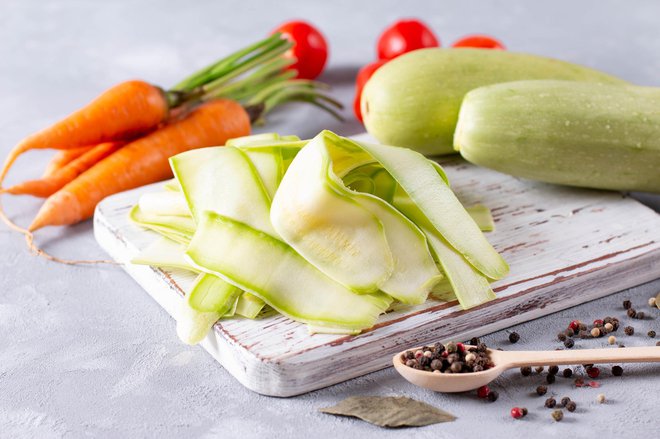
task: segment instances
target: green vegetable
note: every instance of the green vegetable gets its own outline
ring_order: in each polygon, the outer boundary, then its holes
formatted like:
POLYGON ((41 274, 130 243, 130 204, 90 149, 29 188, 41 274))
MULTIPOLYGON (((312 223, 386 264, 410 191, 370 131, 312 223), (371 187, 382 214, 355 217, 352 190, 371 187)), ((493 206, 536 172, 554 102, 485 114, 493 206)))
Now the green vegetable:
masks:
POLYGON ((190 265, 184 256, 188 244, 183 244, 164 237, 161 237, 142 250, 138 255, 131 260, 131 263, 139 265, 148 265, 158 267, 167 267, 178 268, 196 272, 200 271, 190 265))
POLYGON ((425 301, 431 287, 442 278, 430 254, 424 234, 409 220, 384 200, 367 193, 356 192, 346 187, 340 176, 374 162, 374 158, 358 145, 326 131, 318 135, 303 148, 293 161, 284 177, 271 206, 271 222, 281 237, 310 262, 329 276, 357 292, 372 292, 379 289, 404 303, 417 304, 425 301))
POLYGON ((455 146, 466 159, 476 164, 517 176, 552 183, 603 189, 660 192, 660 88, 591 84, 569 81, 521 81, 480 88, 468 93, 462 106, 455 139, 455 146))
POLYGON ((445 154, 453 153, 452 141, 461 102, 468 91, 481 86, 502 82, 529 79, 558 79, 617 84, 625 84, 622 80, 582 66, 542 57, 505 51, 480 49, 443 49, 433 48, 414 51, 396 58, 378 69, 367 83, 362 94, 361 107, 367 131, 383 144, 408 147, 426 155, 445 154))
POLYGON ((157 232, 178 243, 187 244, 190 240, 196 228, 193 220, 189 217, 174 215, 169 215, 147 214, 141 211, 138 204, 131 209, 129 214, 129 218, 138 225, 157 232))
POLYGON ((241 293, 241 290, 215 276, 208 274, 202 274, 197 279, 191 290, 187 295, 187 301, 189 306, 197 311, 206 312, 216 312, 223 316, 229 310, 236 301, 241 293))
POLYGON ((326 276, 310 264, 289 246, 267 234, 256 230, 247 225, 205 210, 202 215, 196 232, 186 254, 192 263, 200 269, 213 274, 260 298, 281 313, 299 321, 322 327, 343 328, 350 332, 372 327, 378 316, 391 304, 391 297, 381 293, 358 295, 326 276), (225 252, 216 249, 232 249, 225 252))
POLYGON ((255 319, 259 314, 265 306, 265 302, 259 298, 247 292, 243 292, 239 297, 236 303, 235 314, 251 319, 255 319))

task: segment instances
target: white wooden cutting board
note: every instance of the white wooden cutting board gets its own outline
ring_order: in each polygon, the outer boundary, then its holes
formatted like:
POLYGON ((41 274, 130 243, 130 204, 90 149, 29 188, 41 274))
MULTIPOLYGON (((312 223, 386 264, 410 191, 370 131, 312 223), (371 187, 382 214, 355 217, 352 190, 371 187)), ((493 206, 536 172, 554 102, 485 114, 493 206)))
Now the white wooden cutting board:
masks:
MULTIPOLYGON (((405 308, 383 315, 374 328, 358 336, 309 335, 305 326, 278 315, 271 315, 257 320, 231 319, 219 321, 202 344, 232 375, 248 388, 265 395, 290 396, 321 388, 389 366, 393 354, 410 347, 447 339, 462 340, 492 332, 634 286, 660 277, 660 215, 638 202, 617 193, 575 189, 525 181, 471 165, 456 157, 439 160, 448 174, 454 190, 465 205, 484 204, 492 210, 497 230, 486 235, 511 265, 511 275, 493 285, 499 299, 467 311, 462 311, 455 302, 445 303, 430 299, 423 305, 405 308)), ((126 262, 157 237, 154 233, 143 230, 129 222, 127 214, 142 193, 162 189, 154 185, 115 195, 105 200, 98 206, 94 220, 95 236, 102 247, 115 259, 125 263, 124 268, 149 294, 175 318, 183 296, 194 278, 184 272, 133 265, 126 262)))

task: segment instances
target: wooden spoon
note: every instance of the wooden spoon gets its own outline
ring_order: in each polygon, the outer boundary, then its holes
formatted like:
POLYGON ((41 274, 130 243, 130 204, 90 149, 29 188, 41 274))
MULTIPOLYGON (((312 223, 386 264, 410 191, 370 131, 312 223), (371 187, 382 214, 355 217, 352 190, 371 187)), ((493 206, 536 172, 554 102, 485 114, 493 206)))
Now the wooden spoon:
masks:
MULTIPOLYGON (((525 366, 541 366, 583 364, 618 363, 660 362, 660 347, 654 346, 644 347, 612 348, 594 349, 538 351, 503 351, 488 349, 488 353, 495 366, 491 368, 480 372, 449 374, 432 372, 414 369, 405 365, 402 361, 401 356, 405 351, 394 356, 393 361, 394 367, 405 379, 414 384, 434 391, 451 393, 469 391, 490 383, 507 369, 525 366)), ((474 346, 465 345, 467 350, 474 346)), ((421 348, 414 348, 413 351, 421 348)))

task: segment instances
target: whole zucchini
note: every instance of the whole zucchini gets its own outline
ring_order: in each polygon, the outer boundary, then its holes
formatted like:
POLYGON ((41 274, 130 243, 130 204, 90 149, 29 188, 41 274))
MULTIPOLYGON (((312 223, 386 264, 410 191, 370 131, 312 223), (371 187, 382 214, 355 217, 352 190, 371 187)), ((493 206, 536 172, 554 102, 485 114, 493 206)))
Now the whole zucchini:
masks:
POLYGON ((466 93, 475 88, 496 83, 528 79, 557 79, 624 84, 622 80, 598 71, 570 63, 537 56, 497 50, 477 49, 447 49, 431 48, 411 52, 399 57, 380 68, 367 83, 362 93, 361 108, 367 131, 383 144, 409 147, 423 154, 432 155, 453 153, 452 140, 461 102, 466 93))
POLYGON ((462 105, 454 140, 455 148, 470 162, 516 176, 553 183, 592 188, 660 192, 660 87, 619 86, 568 81, 519 81, 493 85, 473 90, 467 94, 462 105))

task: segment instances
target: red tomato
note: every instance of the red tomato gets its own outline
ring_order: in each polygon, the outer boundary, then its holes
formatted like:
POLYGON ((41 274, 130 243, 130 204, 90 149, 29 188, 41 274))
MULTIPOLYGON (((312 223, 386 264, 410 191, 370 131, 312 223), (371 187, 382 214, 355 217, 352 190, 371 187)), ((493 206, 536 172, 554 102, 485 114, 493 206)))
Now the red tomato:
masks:
POLYGON ((430 28, 420 21, 415 19, 398 21, 383 31, 378 40, 377 46, 378 58, 381 59, 389 60, 408 52, 418 49, 430 47, 440 47, 439 41, 430 28))
POLYGON ((356 78, 356 92, 353 105, 356 118, 361 122, 363 121, 362 117, 360 104, 362 91, 365 85, 375 71, 387 62, 387 60, 380 60, 371 63, 365 66, 360 69, 356 78))
POLYGON ((326 63, 328 55, 328 45, 323 35, 312 25, 303 21, 291 21, 283 23, 272 33, 281 32, 286 38, 295 43, 291 50, 286 53, 286 56, 293 58, 297 60, 289 69, 295 69, 298 73, 296 78, 307 79, 314 79, 320 75, 326 63))
POLYGON ((481 48, 486 49, 506 50, 505 46, 498 40, 489 36, 485 35, 471 35, 462 38, 452 44, 452 47, 456 48, 465 47, 481 48))

